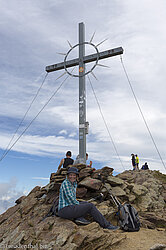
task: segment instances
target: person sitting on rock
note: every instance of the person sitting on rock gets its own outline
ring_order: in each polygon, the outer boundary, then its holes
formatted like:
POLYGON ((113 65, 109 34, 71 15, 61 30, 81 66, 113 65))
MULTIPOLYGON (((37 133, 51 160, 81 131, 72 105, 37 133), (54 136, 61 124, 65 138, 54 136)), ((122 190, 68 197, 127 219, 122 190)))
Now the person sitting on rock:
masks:
MULTIPOLYGON (((92 161, 89 161, 89 164, 87 164, 87 167, 92 167, 92 161)), ((86 162, 88 159, 88 153, 86 153, 86 162)))
POLYGON ((77 201, 76 196, 77 181, 76 180, 79 174, 78 169, 74 167, 70 167, 68 170, 66 178, 62 183, 60 189, 59 197, 58 216, 66 219, 73 220, 77 223, 86 225, 91 223, 84 218, 87 214, 89 214, 93 217, 94 221, 98 223, 101 227, 112 230, 115 230, 119 228, 119 227, 113 225, 105 219, 105 218, 99 211, 95 206, 95 205, 89 202, 84 201, 82 202, 77 201))
POLYGON ((145 163, 142 167, 141 169, 144 170, 148 170, 149 168, 147 162, 145 162, 145 163))
POLYGON ((69 165, 73 165, 74 161, 71 157, 72 155, 71 151, 67 151, 66 156, 66 158, 63 158, 60 163, 58 167, 58 170, 60 170, 63 164, 63 168, 68 168, 69 165))
MULTIPOLYGON (((79 164, 80 163, 79 156, 78 154, 75 161, 74 160, 74 165, 77 164, 79 164)), ((92 161, 90 161, 89 164, 86 164, 87 167, 92 167, 92 161)), ((88 153, 86 153, 86 162, 88 159, 88 153)))

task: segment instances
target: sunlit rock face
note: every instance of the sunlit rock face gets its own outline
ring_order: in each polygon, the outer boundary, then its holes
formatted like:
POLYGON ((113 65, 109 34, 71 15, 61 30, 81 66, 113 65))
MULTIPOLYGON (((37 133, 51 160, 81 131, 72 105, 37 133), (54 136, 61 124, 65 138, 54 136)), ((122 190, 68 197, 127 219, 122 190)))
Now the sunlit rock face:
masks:
MULTIPOLYGON (((87 217, 92 223, 86 226, 78 226, 72 221, 53 216, 48 217, 43 220, 50 209, 53 202, 58 195, 60 186, 62 182, 66 177, 67 171, 64 169, 50 175, 50 182, 44 187, 35 187, 27 196, 23 196, 17 199, 15 206, 10 208, 0 216, 0 249, 5 249, 5 246, 13 245, 13 249, 17 246, 35 246, 37 250, 41 248, 46 249, 113 249, 127 240, 127 233, 124 233, 120 230, 113 232, 109 230, 101 228, 96 222, 93 222, 92 218, 87 217)), ((114 169, 107 167, 96 170, 85 165, 80 164, 75 166, 79 169, 80 175, 78 182, 77 199, 89 201, 88 200, 94 198, 92 202, 94 203, 103 215, 115 225, 117 224, 115 216, 117 209, 110 196, 109 192, 116 196, 120 202, 128 202, 134 206, 139 213, 142 226, 142 230, 146 230, 159 229, 164 232, 166 225, 166 176, 156 171, 145 170, 133 171, 126 171, 116 176, 112 175, 114 169)))

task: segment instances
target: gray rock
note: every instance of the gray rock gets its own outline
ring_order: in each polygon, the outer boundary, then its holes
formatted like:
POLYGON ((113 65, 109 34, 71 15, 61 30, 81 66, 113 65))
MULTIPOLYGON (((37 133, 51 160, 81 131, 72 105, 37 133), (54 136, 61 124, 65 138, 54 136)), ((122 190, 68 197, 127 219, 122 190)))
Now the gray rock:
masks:
POLYGON ((119 195, 119 197, 122 196, 126 196, 126 193, 125 192, 121 187, 117 186, 118 187, 113 187, 111 193, 112 191, 112 194, 118 197, 119 195))
POLYGON ((101 186, 102 186, 102 182, 100 180, 91 178, 89 177, 86 178, 80 182, 79 181, 79 186, 84 186, 84 187, 96 190, 100 190, 101 186))
POLYGON ((107 182, 111 184, 111 186, 115 186, 124 184, 124 181, 117 177, 113 176, 110 176, 107 178, 107 182))
POLYGON ((146 195, 144 194, 148 193, 148 189, 145 187, 140 185, 134 184, 132 190, 132 192, 136 195, 140 196, 141 195, 146 195))
POLYGON ((129 202, 133 202, 136 198, 136 196, 132 194, 129 196, 129 202))
POLYGON ((157 244, 153 245, 150 249, 151 250, 165 250, 166 249, 166 245, 164 244, 157 244))
POLYGON ((146 195, 142 197, 141 196, 141 201, 138 205, 141 210, 143 211, 147 211, 152 207, 153 203, 153 202, 149 194, 146 195))

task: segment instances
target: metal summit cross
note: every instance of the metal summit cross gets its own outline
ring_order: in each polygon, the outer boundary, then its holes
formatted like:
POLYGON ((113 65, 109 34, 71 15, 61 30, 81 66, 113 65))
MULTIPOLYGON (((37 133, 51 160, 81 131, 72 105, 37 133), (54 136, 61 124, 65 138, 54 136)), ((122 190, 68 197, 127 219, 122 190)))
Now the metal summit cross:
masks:
POLYGON ((57 71, 63 69, 70 75, 74 77, 79 77, 79 162, 82 163, 86 163, 86 134, 88 134, 88 128, 89 124, 86 120, 86 94, 85 81, 85 77, 88 73, 92 73, 93 75, 92 71, 96 66, 97 65, 99 60, 114 56, 119 55, 123 53, 123 48, 121 47, 116 48, 108 50, 101 52, 99 52, 97 46, 101 44, 101 43, 96 46, 91 42, 93 38, 94 37, 92 37, 90 42, 85 42, 85 27, 84 23, 79 23, 79 43, 72 47, 70 44, 71 49, 65 55, 64 61, 60 63, 54 64, 46 67, 46 71, 49 73, 50 72, 57 71), (79 47, 79 58, 67 61, 67 58, 70 52, 77 46, 79 47), (85 46, 86 44, 90 45, 94 47, 97 53, 86 56, 85 55, 85 46), (79 65, 79 74, 75 75, 71 73, 67 70, 67 68, 79 65), (96 61, 94 65, 90 70, 86 72, 85 69, 85 64, 87 63, 94 62, 92 61, 96 61))

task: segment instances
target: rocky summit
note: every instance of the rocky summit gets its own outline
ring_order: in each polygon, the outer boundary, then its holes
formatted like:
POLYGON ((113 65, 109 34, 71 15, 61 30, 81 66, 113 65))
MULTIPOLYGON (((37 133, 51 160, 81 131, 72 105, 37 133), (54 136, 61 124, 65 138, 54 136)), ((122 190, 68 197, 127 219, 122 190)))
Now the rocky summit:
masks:
POLYGON ((51 174, 49 184, 43 187, 36 186, 27 196, 23 196, 16 200, 16 205, 10 208, 4 213, 0 215, 0 250, 9 249, 50 249, 54 250, 65 249, 71 250, 82 249, 92 250, 97 249, 102 249, 145 250, 150 249, 154 250, 161 249, 166 249, 166 176, 157 171, 144 170, 132 171, 126 171, 116 176, 113 176, 113 168, 107 167, 96 170, 93 168, 85 167, 87 165, 79 164, 75 166, 79 169, 79 178, 77 192, 77 199, 81 201, 84 200, 93 202, 104 216, 114 225, 118 224, 116 216, 117 208, 112 200, 110 196, 110 192, 117 197, 121 203, 127 202, 137 209, 141 223, 141 228, 139 232, 126 232, 119 230, 114 232, 107 229, 102 228, 89 217, 87 218, 92 222, 88 225, 84 226, 77 225, 72 221, 55 216, 50 216, 46 217, 54 201, 58 196, 60 186, 62 182, 66 177, 66 168, 51 174))

